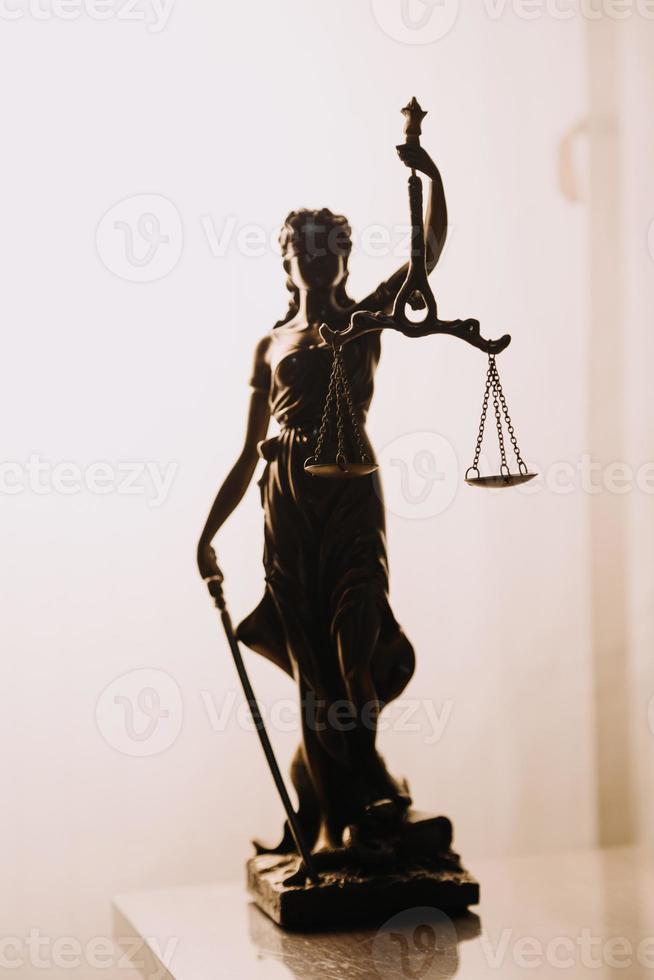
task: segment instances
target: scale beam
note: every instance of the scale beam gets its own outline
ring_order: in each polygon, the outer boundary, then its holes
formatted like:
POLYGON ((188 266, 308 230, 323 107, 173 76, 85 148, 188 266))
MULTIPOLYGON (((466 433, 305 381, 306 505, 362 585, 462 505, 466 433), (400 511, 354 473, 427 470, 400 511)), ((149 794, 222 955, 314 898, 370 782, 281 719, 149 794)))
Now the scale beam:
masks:
POLYGON ((507 334, 495 340, 487 339, 481 336, 479 321, 473 319, 445 321, 429 315, 419 322, 412 322, 404 315, 400 317, 394 313, 390 316, 379 313, 370 313, 366 311, 359 311, 353 315, 347 328, 341 331, 334 331, 326 324, 321 325, 320 334, 324 341, 331 346, 338 348, 351 341, 368 333, 389 329, 397 331, 408 337, 417 338, 440 334, 445 334, 458 338, 488 354, 500 354, 509 344, 512 338, 507 334))

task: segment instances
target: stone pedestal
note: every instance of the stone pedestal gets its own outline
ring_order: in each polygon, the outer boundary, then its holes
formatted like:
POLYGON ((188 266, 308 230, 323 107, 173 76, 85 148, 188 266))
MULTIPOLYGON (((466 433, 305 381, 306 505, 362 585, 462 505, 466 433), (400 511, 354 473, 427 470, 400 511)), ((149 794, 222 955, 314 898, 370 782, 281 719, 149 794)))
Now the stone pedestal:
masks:
POLYGON ((430 907, 454 914, 462 912, 479 902, 479 886, 476 880, 462 868, 431 868, 415 864, 402 869, 374 873, 344 869, 321 871, 319 883, 306 882, 300 885, 287 884, 299 867, 299 858, 261 855, 248 860, 247 877, 248 890, 256 905, 284 929, 308 931, 365 924, 378 925, 399 912, 418 907, 430 907))
POLYGON ((349 828, 345 835, 345 847, 318 851, 313 858, 321 880, 313 883, 303 875, 299 857, 290 855, 258 854, 247 862, 247 888, 258 906, 283 929, 310 930, 382 923, 391 916, 409 909, 428 906, 445 912, 458 913, 479 902, 479 885, 461 865, 458 855, 452 851, 452 824, 448 818, 411 810, 384 826, 383 818, 373 816, 370 827, 349 828))

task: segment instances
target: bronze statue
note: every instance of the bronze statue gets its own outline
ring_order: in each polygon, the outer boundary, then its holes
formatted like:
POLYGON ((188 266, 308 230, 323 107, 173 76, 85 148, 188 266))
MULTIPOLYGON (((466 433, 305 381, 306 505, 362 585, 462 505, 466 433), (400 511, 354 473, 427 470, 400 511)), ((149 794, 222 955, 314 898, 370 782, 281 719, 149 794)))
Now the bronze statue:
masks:
MULTIPOLYGON (((296 814, 290 811, 281 842, 273 848, 258 844, 259 864, 250 868, 252 889, 266 907, 259 881, 268 871, 272 889, 302 891, 308 875, 316 881, 319 871, 339 875, 340 901, 344 896, 342 876, 357 868, 368 881, 384 868, 396 878, 417 861, 420 868, 456 876, 463 892, 449 904, 465 906, 476 901, 476 884, 463 872, 450 848, 452 827, 447 819, 415 817, 407 783, 390 773, 375 744, 378 713, 404 691, 414 672, 414 649, 389 607, 384 511, 373 451, 364 428, 380 354, 380 332, 391 327, 411 337, 447 332, 487 352, 492 360, 510 342, 508 335, 495 342, 481 338, 477 320, 440 321, 427 278, 442 252, 447 232, 447 209, 440 171, 419 141, 422 110, 414 99, 404 111, 406 142, 396 148, 400 159, 412 172, 409 185, 413 231, 411 261, 357 303, 346 291, 352 234, 346 218, 327 209, 291 211, 279 239, 290 298, 288 313, 257 343, 250 383, 252 390, 243 449, 216 496, 198 544, 198 566, 221 610, 242 680, 246 683, 237 640, 281 667, 298 686, 303 737, 292 762, 291 777, 300 804, 296 814), (259 457, 267 462, 259 483, 265 521, 265 594, 256 609, 240 623, 234 638, 222 594, 222 576, 213 546, 215 535, 240 502, 253 477, 259 457), (430 191, 425 226, 422 217, 422 187, 416 171, 429 179, 430 191), (424 320, 415 324, 405 316, 405 305, 426 310, 424 320), (271 415, 279 425, 279 435, 268 436, 271 415), (305 859, 302 867, 291 863, 299 847, 305 859)), ((283 799, 285 791, 268 742, 261 738, 283 799)), ((295 913, 277 920, 296 925, 311 923, 311 914, 295 913)), ((495 373, 486 387, 496 398, 495 373)), ((384 904, 385 910, 398 908, 402 900, 384 904)))

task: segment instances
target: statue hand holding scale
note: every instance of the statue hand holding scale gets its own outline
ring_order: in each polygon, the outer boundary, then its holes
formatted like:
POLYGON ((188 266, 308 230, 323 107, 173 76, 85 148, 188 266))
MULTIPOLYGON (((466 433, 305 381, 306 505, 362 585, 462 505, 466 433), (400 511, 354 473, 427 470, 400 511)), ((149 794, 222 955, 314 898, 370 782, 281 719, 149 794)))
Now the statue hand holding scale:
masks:
POLYGON ((346 418, 357 435, 357 418, 352 406, 342 354, 344 345, 368 333, 391 329, 415 339, 443 333, 458 338, 489 354, 489 366, 478 439, 473 463, 466 472, 466 483, 495 489, 525 483, 536 475, 529 473, 521 455, 499 377, 495 357, 509 345, 511 338, 507 334, 496 340, 488 340, 481 336, 479 321, 471 318, 446 321, 438 318, 436 301, 428 281, 423 213, 422 184, 412 164, 429 159, 420 145, 421 124, 426 114, 414 97, 402 111, 406 118, 404 130, 406 143, 398 148, 401 159, 413 169, 408 181, 411 222, 411 255, 407 275, 397 295, 390 315, 360 310, 353 314, 349 326, 343 331, 332 330, 326 323, 321 326, 320 333, 324 341, 332 347, 334 354, 333 373, 324 410, 319 439, 313 456, 306 460, 305 467, 312 475, 330 477, 350 477, 366 475, 377 468, 361 450, 357 461, 349 462, 345 456, 342 429, 346 418), (489 396, 492 391, 501 459, 500 474, 482 478, 478 467, 489 396), (336 424, 339 434, 336 458, 333 463, 322 461, 325 439, 331 414, 336 416, 336 424), (507 463, 502 424, 503 415, 515 454, 518 472, 512 474, 507 463), (418 321, 409 319, 406 314, 406 306, 427 309, 424 317, 418 321))

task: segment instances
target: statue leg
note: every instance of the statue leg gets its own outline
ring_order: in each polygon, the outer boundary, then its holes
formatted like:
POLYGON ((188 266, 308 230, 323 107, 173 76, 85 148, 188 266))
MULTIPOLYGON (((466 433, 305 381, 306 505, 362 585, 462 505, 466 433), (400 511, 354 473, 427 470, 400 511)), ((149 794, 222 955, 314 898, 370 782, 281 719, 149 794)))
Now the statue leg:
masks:
POLYGON ((364 588, 359 588, 350 600, 338 620, 336 635, 339 664, 347 698, 352 706, 355 717, 354 727, 348 736, 351 762, 355 768, 366 770, 375 754, 375 744, 379 702, 372 674, 372 663, 380 632, 381 618, 375 595, 364 588))
MULTIPOLYGON (((347 697, 353 708, 354 725, 348 736, 351 766, 357 787, 360 804, 359 816, 373 805, 379 807, 383 804, 392 812, 402 813, 410 802, 405 786, 393 778, 376 748, 377 723, 380 711, 401 686, 394 671, 378 673, 384 684, 377 688, 374 666, 379 646, 382 619, 378 591, 374 588, 360 587, 350 592, 347 603, 338 616, 336 632, 339 662, 347 697)), ((405 675, 413 666, 405 663, 395 665, 405 675)))
MULTIPOLYGON (((304 747, 302 743, 297 748, 291 764, 290 773, 292 783, 296 791, 299 805, 297 812, 298 820, 308 846, 313 849, 317 843, 322 821, 321 807, 316 792, 306 761, 304 747)), ((275 846, 269 846, 257 840, 253 842, 257 854, 281 854, 296 853, 297 850, 289 824, 285 820, 281 842, 275 846)))
POLYGON ((374 683, 382 708, 397 698, 404 692, 414 673, 415 667, 415 653, 412 645, 393 617, 388 608, 385 613, 379 642, 375 652, 372 667, 374 683))
POLYGON ((321 843, 336 847, 342 846, 344 829, 357 820, 365 804, 364 788, 357 767, 353 766, 349 758, 349 736, 329 728, 329 707, 345 697, 345 690, 341 692, 342 697, 332 699, 328 703, 318 700, 301 676, 299 680, 300 697, 302 708, 302 733, 307 769, 313 785, 321 814, 321 843), (346 743, 342 751, 335 753, 332 748, 339 743, 346 743))

